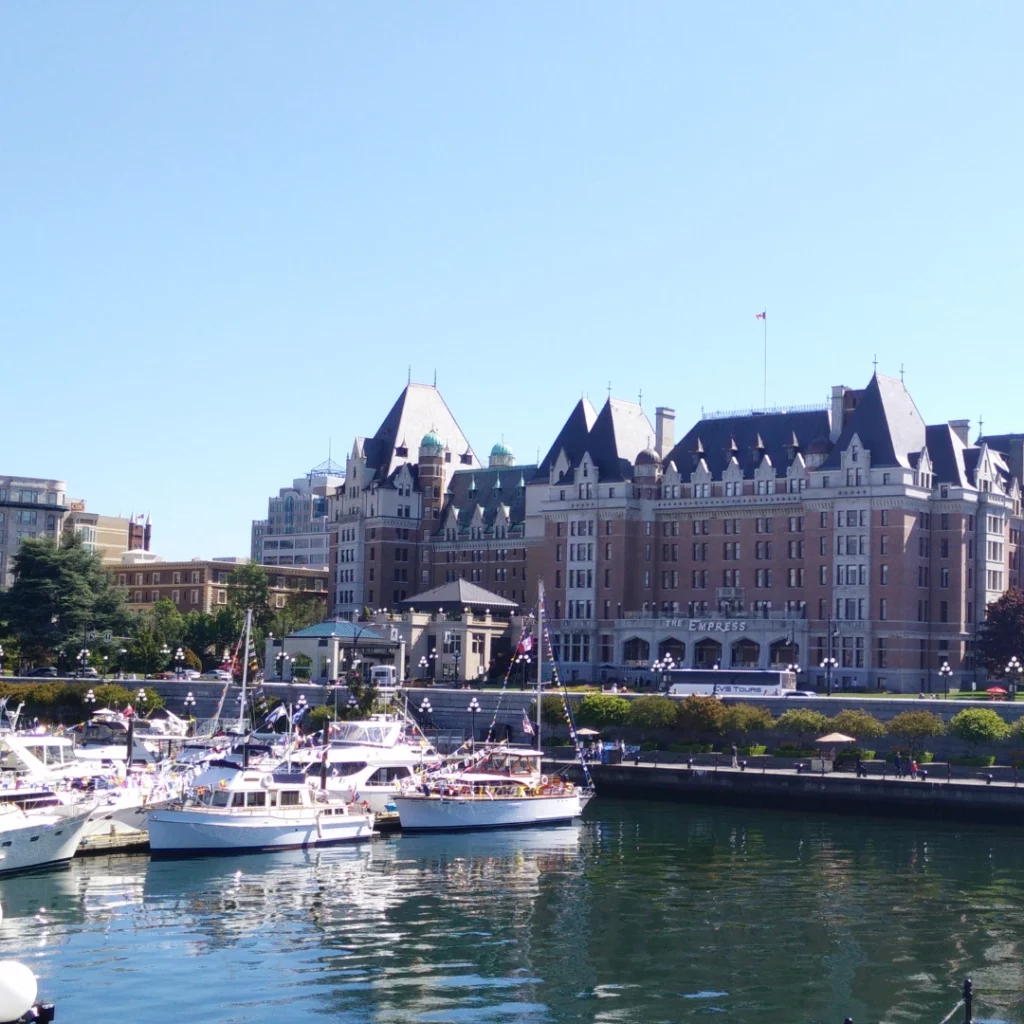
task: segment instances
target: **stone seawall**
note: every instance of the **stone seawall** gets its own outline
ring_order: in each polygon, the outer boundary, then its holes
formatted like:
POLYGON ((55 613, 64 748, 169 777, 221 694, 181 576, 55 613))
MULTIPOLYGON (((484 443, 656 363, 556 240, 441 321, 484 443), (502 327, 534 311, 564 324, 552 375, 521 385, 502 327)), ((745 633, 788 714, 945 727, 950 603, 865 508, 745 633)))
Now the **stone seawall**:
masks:
MULTIPOLYGON (((729 769, 639 766, 624 764, 589 766, 599 795, 822 813, 893 816, 908 818, 979 822, 1017 827, 1024 825, 1024 786, 976 781, 930 781, 871 778, 860 779, 848 774, 816 775, 777 771, 762 773, 729 769)), ((546 764, 546 771, 565 770, 575 782, 583 781, 580 766, 553 762, 546 764)))

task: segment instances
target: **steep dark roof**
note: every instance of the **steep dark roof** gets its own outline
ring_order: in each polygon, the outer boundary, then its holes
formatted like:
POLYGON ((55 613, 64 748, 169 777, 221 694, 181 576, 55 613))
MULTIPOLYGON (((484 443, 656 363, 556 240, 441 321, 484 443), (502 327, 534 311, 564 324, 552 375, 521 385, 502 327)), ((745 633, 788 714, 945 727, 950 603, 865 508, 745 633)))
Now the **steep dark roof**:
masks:
POLYGON ((710 471, 716 477, 728 466, 734 442, 737 460, 748 477, 760 462, 759 438, 777 474, 783 476, 792 459, 794 434, 805 454, 813 441, 828 438, 830 428, 827 409, 787 413, 758 413, 699 420, 676 445, 666 459, 674 462, 681 475, 688 477, 694 466, 694 452, 700 448, 710 471))
POLYGON ((831 453, 821 468, 841 468, 841 452, 847 448, 855 433, 863 446, 871 453, 871 466, 897 466, 910 467, 910 454, 921 450, 925 445, 925 425, 910 395, 902 381, 875 373, 863 392, 857 407, 849 417, 831 453))
POLYGON ((443 529, 448 512, 453 506, 457 509, 460 528, 468 527, 478 506, 482 506, 485 528, 490 529, 493 525, 499 506, 503 504, 508 506, 510 525, 522 524, 525 519, 525 483, 531 481, 538 467, 531 465, 458 471, 452 474, 437 529, 443 529), (475 484, 475 492, 471 495, 471 488, 475 484))
POLYGON ((469 452, 472 458, 471 466, 479 466, 479 462, 439 391, 431 385, 410 383, 406 386, 372 438, 366 439, 364 446, 368 467, 375 470, 374 479, 381 481, 387 480, 402 462, 417 462, 420 442, 431 431, 450 449, 455 465, 464 453, 469 452), (408 456, 396 456, 395 448, 403 444, 408 450, 408 456))
POLYGON ((1019 480, 1024 479, 1024 434, 1016 433, 998 435, 985 435, 979 439, 979 443, 983 441, 991 448, 1001 453, 1006 459, 1011 473, 1019 480))
POLYGON ((586 449, 596 464, 602 481, 631 480, 633 465, 638 453, 652 444, 656 434, 642 407, 638 404, 609 398, 601 410, 587 440, 586 449))
POLYGON ((508 611, 518 608, 517 602, 507 599, 487 590, 476 584, 460 578, 428 591, 422 592, 400 603, 401 607, 410 607, 428 611, 438 608, 482 607, 508 611))
POLYGON ((589 433, 597 418, 597 414, 589 400, 582 397, 576 404, 548 452, 537 468, 537 475, 546 477, 550 472, 551 465, 557 460, 560 451, 564 449, 570 464, 576 464, 586 449, 589 433))
POLYGON ((926 440, 927 448, 937 482, 965 486, 969 483, 966 473, 964 461, 964 445, 948 424, 926 426, 926 440))

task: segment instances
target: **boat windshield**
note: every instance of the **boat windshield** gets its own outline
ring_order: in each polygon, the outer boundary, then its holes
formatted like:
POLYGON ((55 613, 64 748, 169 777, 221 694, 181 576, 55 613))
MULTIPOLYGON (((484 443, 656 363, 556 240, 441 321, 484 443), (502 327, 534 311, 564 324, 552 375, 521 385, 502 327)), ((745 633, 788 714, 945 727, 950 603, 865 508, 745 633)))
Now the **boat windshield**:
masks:
MULTIPOLYGON (((334 778, 351 776, 361 771, 367 767, 367 761, 354 761, 350 762, 328 762, 328 775, 334 778)), ((321 762, 317 760, 309 763, 305 769, 305 774, 311 777, 320 776, 322 771, 321 762)))
POLYGON ((332 744, 356 745, 390 747, 394 746, 399 740, 402 727, 400 722, 371 721, 362 722, 342 722, 332 726, 332 744))
MULTIPOLYGON (((28 754, 37 759, 48 767, 59 767, 72 764, 75 760, 74 748, 72 744, 58 741, 44 742, 37 741, 25 742, 24 748, 28 754)), ((24 770, 27 766, 20 761, 16 748, 6 747, 0 758, 0 769, 11 771, 24 770)))
POLYGON ((486 774, 530 775, 536 772, 537 759, 511 751, 497 751, 487 755, 484 759, 469 769, 470 772, 486 774))

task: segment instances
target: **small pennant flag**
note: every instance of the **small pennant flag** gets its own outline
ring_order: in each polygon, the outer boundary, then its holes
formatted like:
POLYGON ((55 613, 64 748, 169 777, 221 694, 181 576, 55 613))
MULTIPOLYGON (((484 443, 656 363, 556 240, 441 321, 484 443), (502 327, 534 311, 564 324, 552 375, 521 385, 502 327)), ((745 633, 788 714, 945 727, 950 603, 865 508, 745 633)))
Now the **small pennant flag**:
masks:
POLYGON ((535 730, 524 709, 523 714, 522 728, 525 734, 531 736, 535 735, 535 730))
POLYGON ((755 319, 762 320, 766 320, 766 311, 762 311, 755 314, 755 319))
POLYGON ((528 653, 532 650, 533 644, 533 638, 532 634, 528 634, 523 637, 518 646, 518 653, 523 654, 528 653))

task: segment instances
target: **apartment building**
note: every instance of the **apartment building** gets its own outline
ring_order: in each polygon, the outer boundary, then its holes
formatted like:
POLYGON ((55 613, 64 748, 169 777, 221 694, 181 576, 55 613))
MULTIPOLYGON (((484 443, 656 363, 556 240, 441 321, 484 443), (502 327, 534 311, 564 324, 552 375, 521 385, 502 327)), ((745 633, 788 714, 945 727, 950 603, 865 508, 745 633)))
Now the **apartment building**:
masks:
POLYGON ((64 526, 65 530, 72 530, 82 538, 83 546, 88 550, 99 555, 105 563, 119 563, 123 555, 130 551, 150 551, 152 536, 152 527, 149 515, 133 515, 129 517, 107 516, 86 510, 86 501, 72 501, 64 526))
POLYGON ((327 568, 329 553, 329 528, 328 501, 331 494, 344 483, 344 469, 329 459, 308 472, 304 477, 295 479, 290 487, 280 489, 277 495, 269 498, 267 519, 253 521, 251 535, 251 559, 261 564, 276 566, 307 566, 327 568))
MULTIPOLYGON (((150 610, 158 600, 170 600, 182 614, 194 611, 212 613, 227 605, 230 588, 230 574, 246 559, 198 559, 176 562, 154 561, 142 558, 145 552, 129 552, 124 556, 120 565, 109 567, 115 584, 125 591, 129 606, 136 611, 150 610)), ((323 600, 326 612, 327 598, 327 575, 325 570, 293 566, 286 569, 269 569, 268 577, 271 607, 279 609, 284 607, 288 597, 293 594, 313 595, 323 600)))
POLYGON ((0 589, 5 589, 13 584, 12 560, 24 538, 42 536, 56 541, 60 538, 69 509, 65 481, 53 479, 10 476, 0 476, 0 589))

